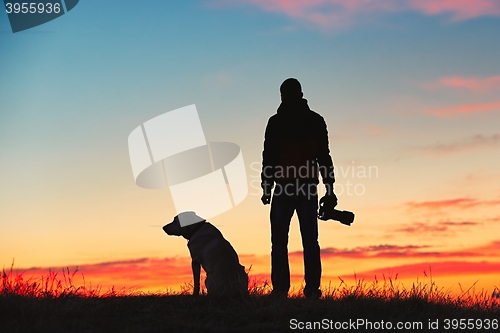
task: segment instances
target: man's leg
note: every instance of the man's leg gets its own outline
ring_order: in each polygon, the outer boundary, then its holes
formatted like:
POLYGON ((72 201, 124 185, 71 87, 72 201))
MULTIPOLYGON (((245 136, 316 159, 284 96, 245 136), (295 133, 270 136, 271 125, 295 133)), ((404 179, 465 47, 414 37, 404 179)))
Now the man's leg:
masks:
POLYGON ((272 245, 271 256, 271 277, 274 294, 286 294, 290 287, 290 274, 288 258, 288 237, 290 222, 294 212, 296 197, 287 195, 283 186, 277 184, 272 198, 270 215, 271 229, 271 241, 272 245))
MULTIPOLYGON (((318 223, 317 219, 318 199, 317 193, 315 191, 311 191, 304 196, 301 196, 297 205, 297 210, 304 253, 304 260, 305 282, 304 294, 308 297, 318 298, 321 294, 320 290, 321 270, 320 247, 318 241, 318 223)), ((313 189, 316 189, 315 184, 313 189)))

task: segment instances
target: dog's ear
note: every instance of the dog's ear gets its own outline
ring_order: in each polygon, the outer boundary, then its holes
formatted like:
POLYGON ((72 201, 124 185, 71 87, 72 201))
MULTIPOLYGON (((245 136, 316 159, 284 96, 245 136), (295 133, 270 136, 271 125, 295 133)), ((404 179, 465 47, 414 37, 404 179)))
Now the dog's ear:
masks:
POLYGON ((193 234, 207 221, 204 220, 187 226, 182 227, 182 236, 187 239, 190 239, 193 234))

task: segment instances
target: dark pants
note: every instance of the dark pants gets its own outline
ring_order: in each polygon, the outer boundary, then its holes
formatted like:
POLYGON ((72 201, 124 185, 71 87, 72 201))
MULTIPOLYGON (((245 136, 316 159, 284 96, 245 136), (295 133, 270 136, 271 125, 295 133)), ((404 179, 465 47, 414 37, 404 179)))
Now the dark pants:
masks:
POLYGON ((271 224, 271 241, 272 245, 271 258, 271 278, 273 286, 273 291, 280 292, 288 292, 290 285, 290 274, 288 256, 288 237, 291 218, 296 210, 298 216, 304 254, 305 287, 304 292, 318 290, 320 285, 321 273, 320 248, 318 241, 318 230, 317 213, 318 205, 317 184, 304 184, 306 189, 304 194, 300 189, 300 184, 277 184, 272 198, 270 218, 271 224))

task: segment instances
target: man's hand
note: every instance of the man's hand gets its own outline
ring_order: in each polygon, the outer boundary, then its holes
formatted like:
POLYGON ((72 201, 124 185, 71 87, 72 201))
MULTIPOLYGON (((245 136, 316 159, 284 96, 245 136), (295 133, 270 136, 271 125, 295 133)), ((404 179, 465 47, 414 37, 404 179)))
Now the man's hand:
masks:
POLYGON ((273 186, 269 182, 263 181, 261 185, 263 192, 263 194, 261 198, 262 203, 265 205, 269 204, 271 200, 271 194, 273 186))
POLYGON ((323 205, 329 208, 333 208, 337 205, 338 201, 336 195, 333 193, 329 194, 327 194, 320 199, 319 204, 321 205, 323 202, 323 205))
POLYGON ((269 204, 271 200, 271 194, 265 193, 264 193, 261 198, 262 203, 265 205, 269 204))

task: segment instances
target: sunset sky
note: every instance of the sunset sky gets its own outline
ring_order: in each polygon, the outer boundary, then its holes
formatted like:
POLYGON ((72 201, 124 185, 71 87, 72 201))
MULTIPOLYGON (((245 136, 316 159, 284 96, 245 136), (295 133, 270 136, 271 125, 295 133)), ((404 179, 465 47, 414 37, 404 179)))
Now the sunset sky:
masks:
MULTIPOLYGON (((13 34, 6 13, 0 12, 0 265, 8 269, 14 259, 18 271, 39 275, 62 267, 77 268, 92 284, 148 290, 173 289, 191 281, 189 254, 184 238, 167 236, 160 228, 176 215, 170 191, 141 189, 134 183, 127 143, 130 132, 146 121, 171 110, 195 103, 207 141, 228 141, 240 145, 248 175, 249 194, 240 205, 210 220, 233 245, 251 276, 263 280, 270 278, 270 248, 269 206, 262 205, 259 178, 263 137, 267 121, 280 104, 279 85, 288 77, 298 78, 311 108, 324 116, 328 126, 331 154, 336 168, 338 209, 354 211, 357 220, 349 227, 333 221, 319 222, 323 265, 322 287, 355 277, 369 281, 389 276, 405 283, 431 280, 454 291, 474 285, 491 291, 500 285, 500 2, 496 0, 272 0, 124 1, 116 2, 84 0, 70 12, 46 24, 13 34)), ((295 216, 291 227, 289 248, 294 286, 300 286, 303 275, 300 233, 295 216)))

